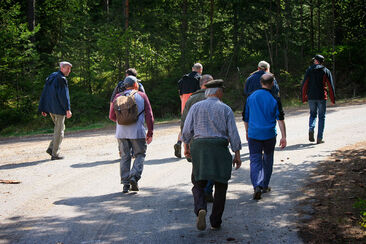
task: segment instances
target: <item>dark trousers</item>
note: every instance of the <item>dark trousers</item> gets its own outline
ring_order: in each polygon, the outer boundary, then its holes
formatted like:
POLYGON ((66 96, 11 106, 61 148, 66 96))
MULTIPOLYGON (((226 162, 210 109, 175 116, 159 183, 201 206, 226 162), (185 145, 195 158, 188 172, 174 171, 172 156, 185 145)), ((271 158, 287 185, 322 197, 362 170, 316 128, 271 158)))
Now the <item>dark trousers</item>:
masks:
MULTIPOLYGON (((215 186, 214 199, 212 210, 210 217, 210 222, 212 227, 220 227, 225 206, 226 196, 228 185, 227 183, 222 183, 213 181, 215 186)), ((208 180, 195 181, 192 173, 192 181, 193 185, 192 191, 194 199, 194 212, 198 217, 199 210, 203 209, 207 211, 207 203, 205 197, 204 189, 207 184, 208 180)))

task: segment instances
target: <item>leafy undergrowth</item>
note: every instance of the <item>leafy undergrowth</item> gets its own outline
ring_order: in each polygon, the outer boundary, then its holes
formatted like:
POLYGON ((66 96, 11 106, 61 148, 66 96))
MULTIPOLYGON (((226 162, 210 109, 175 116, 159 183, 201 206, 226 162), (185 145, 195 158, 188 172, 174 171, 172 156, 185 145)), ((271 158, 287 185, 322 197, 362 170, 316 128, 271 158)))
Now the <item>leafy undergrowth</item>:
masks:
POLYGON ((327 161, 320 163, 312 173, 304 189, 304 198, 301 202, 299 208, 300 217, 299 228, 299 232, 305 243, 366 243, 366 142, 362 142, 351 146, 348 146, 336 151, 327 161), (312 206, 310 210, 303 206, 312 206))

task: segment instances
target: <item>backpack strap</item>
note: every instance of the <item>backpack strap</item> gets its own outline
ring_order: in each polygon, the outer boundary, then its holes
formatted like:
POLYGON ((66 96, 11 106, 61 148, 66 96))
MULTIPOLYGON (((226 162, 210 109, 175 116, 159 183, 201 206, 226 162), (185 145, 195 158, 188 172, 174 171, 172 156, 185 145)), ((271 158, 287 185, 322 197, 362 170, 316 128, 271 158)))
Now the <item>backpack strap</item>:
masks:
MULTIPOLYGON (((128 95, 130 96, 134 95, 139 92, 138 91, 138 90, 134 90, 128 95)), ((137 116, 137 119, 145 110, 144 108, 137 116)))

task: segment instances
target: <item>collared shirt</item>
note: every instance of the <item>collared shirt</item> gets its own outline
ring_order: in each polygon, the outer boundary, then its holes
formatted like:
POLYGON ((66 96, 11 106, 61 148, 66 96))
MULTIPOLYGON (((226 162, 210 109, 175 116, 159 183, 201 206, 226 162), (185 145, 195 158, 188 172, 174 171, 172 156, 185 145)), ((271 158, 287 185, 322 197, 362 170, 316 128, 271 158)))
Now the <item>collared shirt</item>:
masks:
POLYGON ((228 139, 230 143, 232 151, 237 151, 241 149, 241 142, 239 134, 236 126, 235 119, 233 112, 230 107, 223 103, 216 97, 208 97, 207 99, 199 102, 193 105, 189 111, 187 117, 185 121, 184 126, 182 133, 182 138, 185 143, 189 143, 193 137, 195 139, 200 138, 221 138, 228 139))

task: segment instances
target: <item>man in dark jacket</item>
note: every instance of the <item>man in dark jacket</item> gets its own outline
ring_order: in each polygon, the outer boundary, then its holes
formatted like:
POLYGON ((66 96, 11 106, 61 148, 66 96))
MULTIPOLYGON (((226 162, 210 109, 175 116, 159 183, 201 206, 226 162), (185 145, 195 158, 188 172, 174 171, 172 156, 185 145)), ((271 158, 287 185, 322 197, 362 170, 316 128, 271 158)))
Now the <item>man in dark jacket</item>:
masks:
POLYGON ((63 157, 59 155, 59 147, 61 143, 64 136, 65 124, 65 118, 71 118, 72 114, 71 112, 69 90, 68 87, 68 82, 66 78, 71 72, 72 64, 65 61, 60 63, 60 70, 51 74, 46 80, 40 100, 39 106, 39 110, 43 116, 47 116, 49 114, 54 123, 54 133, 53 138, 50 143, 46 152, 51 156, 51 160, 56 160, 63 159, 63 157))
MULTIPOLYGON (((195 63, 192 68, 192 72, 184 75, 178 82, 178 91, 180 96, 181 102, 181 113, 182 115, 185 105, 185 104, 190 96, 196 91, 200 89, 200 84, 199 84, 201 77, 202 72, 203 70, 203 66, 199 63, 195 63)), ((181 131, 178 136, 178 138, 177 142, 174 146, 174 150, 175 154, 176 157, 181 158, 181 131)))
POLYGON ((304 103, 308 101, 310 110, 309 127, 309 141, 314 143, 314 131, 316 120, 317 114, 319 118, 318 125, 317 144, 324 143, 323 138, 324 127, 325 123, 326 103, 328 97, 327 88, 328 87, 330 99, 333 104, 335 103, 335 91, 332 77, 331 73, 327 68, 323 66, 324 58, 322 55, 315 55, 313 59, 313 65, 309 66, 304 77, 302 84, 302 88, 301 92, 302 96, 302 102, 304 103))
MULTIPOLYGON (((247 97, 257 90, 262 88, 261 81, 260 83, 261 77, 265 74, 271 74, 270 71, 270 65, 268 62, 264 61, 260 61, 258 64, 258 69, 252 73, 250 75, 247 79, 245 84, 244 91, 244 95, 247 97)), ((280 91, 279 86, 275 78, 274 79, 274 83, 271 89, 271 93, 278 102, 279 109, 280 113, 280 119, 284 119, 284 113, 281 100, 280 97, 280 91)), ((246 101, 244 104, 242 116, 243 121, 244 121, 244 117, 245 111, 246 101)))

